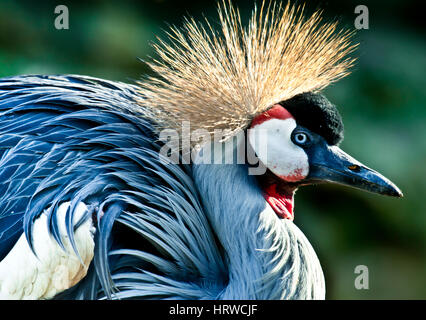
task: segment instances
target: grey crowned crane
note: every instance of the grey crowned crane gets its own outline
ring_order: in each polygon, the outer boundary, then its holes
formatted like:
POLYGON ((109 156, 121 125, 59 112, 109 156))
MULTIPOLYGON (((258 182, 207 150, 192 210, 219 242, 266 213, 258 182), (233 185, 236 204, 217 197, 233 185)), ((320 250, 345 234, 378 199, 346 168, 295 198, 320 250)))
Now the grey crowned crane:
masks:
POLYGON ((27 75, 0 79, 0 299, 325 299, 325 287, 322 269, 312 246, 293 222, 294 193, 299 186, 323 182, 333 182, 391 196, 403 196, 398 188, 383 176, 360 163, 337 147, 343 136, 343 124, 337 109, 319 91, 346 74, 354 61, 347 56, 353 49, 348 32, 336 32, 336 23, 321 24, 319 12, 304 20, 302 11, 292 6, 263 5, 254 11, 246 28, 242 24, 238 10, 225 3, 219 6, 220 33, 189 18, 182 29, 171 28, 169 42, 160 41, 155 47, 160 58, 147 62, 155 74, 133 85, 74 75, 56 76, 27 75), (170 161, 169 153, 162 153, 169 140, 161 139, 165 131, 178 133, 173 145, 180 161, 170 161), (184 121, 190 123, 191 162, 185 163, 182 145, 185 139, 184 121), (246 161, 253 152, 265 170, 260 174, 251 174, 254 162, 246 161), (213 141, 200 139, 202 133, 212 134, 223 129, 223 138, 213 141), (221 161, 231 153, 232 162, 221 161), (247 139, 236 139, 240 131, 247 139), (212 165, 203 160, 214 157, 212 165))

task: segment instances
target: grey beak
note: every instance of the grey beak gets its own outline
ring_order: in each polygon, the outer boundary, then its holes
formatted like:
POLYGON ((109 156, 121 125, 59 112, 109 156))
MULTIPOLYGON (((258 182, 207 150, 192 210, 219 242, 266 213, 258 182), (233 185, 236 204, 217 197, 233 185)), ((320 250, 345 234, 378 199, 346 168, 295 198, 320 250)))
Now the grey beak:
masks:
POLYGON ((403 195, 399 188, 395 184, 379 173, 369 168, 356 160, 336 146, 331 146, 325 144, 319 144, 310 150, 309 155, 309 160, 310 170, 306 180, 312 183, 319 182, 331 182, 353 187, 375 193, 396 197, 402 197, 403 195))

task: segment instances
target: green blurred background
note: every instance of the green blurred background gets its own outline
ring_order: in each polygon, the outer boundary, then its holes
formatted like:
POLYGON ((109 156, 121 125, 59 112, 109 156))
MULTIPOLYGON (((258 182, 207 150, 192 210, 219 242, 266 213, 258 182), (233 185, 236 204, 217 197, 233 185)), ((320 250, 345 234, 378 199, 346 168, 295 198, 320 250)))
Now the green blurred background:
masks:
MULTIPOLYGON (((397 184, 406 196, 402 199, 388 198, 338 186, 326 185, 304 188, 298 191, 296 198, 296 222, 309 238, 321 260, 326 277, 327 299, 426 299, 426 91, 426 47, 425 18, 416 1, 332 1, 310 1, 305 5, 309 14, 321 7, 329 19, 339 19, 343 27, 354 28, 354 8, 361 3, 369 8, 369 30, 358 30, 356 38, 360 45, 356 53, 358 61, 351 75, 326 89, 326 94, 332 102, 338 105, 345 123, 345 139, 341 147, 367 165, 378 170, 397 184), (356 265, 366 265, 369 269, 369 290, 356 290, 354 285, 356 265)), ((149 43, 159 36, 164 38, 164 31, 170 24, 181 25, 183 16, 193 15, 198 21, 205 16, 217 22, 215 1, 90 1, 16 1, 0 0, 0 76, 35 73, 42 74, 60 74, 65 73, 82 74, 127 82, 137 79, 148 70, 137 58, 145 58, 153 53, 149 43), (62 3, 68 6, 70 16, 70 30, 55 30, 54 25, 54 8, 62 3)), ((254 1, 234 1, 241 10, 244 17, 248 17, 254 1)))

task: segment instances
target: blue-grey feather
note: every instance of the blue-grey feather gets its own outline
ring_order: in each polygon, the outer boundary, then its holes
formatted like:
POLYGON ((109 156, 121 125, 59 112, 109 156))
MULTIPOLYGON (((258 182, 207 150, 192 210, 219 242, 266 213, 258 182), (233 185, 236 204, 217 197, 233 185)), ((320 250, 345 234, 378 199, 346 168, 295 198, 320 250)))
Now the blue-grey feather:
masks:
POLYGON ((134 86, 87 77, 71 76, 25 76, 0 79, 0 190, 0 260, 6 255, 23 232, 32 248, 34 221, 44 212, 48 218, 48 229, 55 240, 63 247, 56 209, 64 202, 71 202, 65 217, 66 230, 75 251, 74 231, 89 217, 95 217, 96 232, 95 258, 85 279, 76 286, 59 295, 58 298, 79 298, 84 299, 124 297, 128 298, 143 297, 159 298, 182 297, 215 297, 202 292, 201 281, 208 283, 207 291, 219 292, 226 281, 226 268, 209 223, 205 217, 188 166, 166 165, 159 159, 157 139, 150 123, 131 110, 137 107, 136 101, 139 97, 134 86), (122 247, 119 237, 114 237, 113 228, 118 224, 138 236, 138 245, 134 248, 122 247), (82 201, 88 206, 88 210, 75 225, 74 216, 77 206, 82 201))
MULTIPOLYGON (((59 230, 57 208, 64 202, 70 202, 65 221, 66 231, 76 252, 74 231, 90 216, 96 228, 95 239, 95 257, 89 268, 87 276, 75 286, 58 295, 56 299, 102 299, 109 298, 188 299, 305 297, 301 292, 279 287, 286 281, 292 285, 305 276, 291 263, 284 268, 277 257, 278 251, 303 267, 309 263, 300 258, 294 258, 296 251, 281 246, 269 253, 275 242, 256 236, 259 226, 259 214, 266 206, 253 177, 246 175, 244 166, 220 166, 212 168, 167 163, 159 154, 160 145, 151 123, 138 114, 138 95, 136 86, 87 77, 69 75, 65 76, 25 76, 0 79, 0 261, 8 253, 23 232, 32 247, 34 221, 44 212, 48 218, 48 229, 55 240, 63 246, 59 230), (228 263, 231 254, 258 263, 259 269, 246 264, 237 276, 228 263), (229 242, 245 236, 253 244, 251 249, 237 242, 233 251, 226 253, 226 238, 217 239, 218 233, 229 233, 229 242), (84 202, 88 209, 75 225, 74 215, 79 202, 84 202), (289 280, 271 281, 285 273, 289 274, 289 280), (241 212, 248 217, 242 225, 237 218, 241 212), (233 287, 236 277, 242 282, 239 288, 233 287), (268 245, 264 254, 256 250, 264 248, 268 245), (227 223, 218 223, 226 216, 227 223), (269 270, 265 276, 262 271, 269 270)), ((305 245, 300 238, 287 236, 297 246, 305 245)))

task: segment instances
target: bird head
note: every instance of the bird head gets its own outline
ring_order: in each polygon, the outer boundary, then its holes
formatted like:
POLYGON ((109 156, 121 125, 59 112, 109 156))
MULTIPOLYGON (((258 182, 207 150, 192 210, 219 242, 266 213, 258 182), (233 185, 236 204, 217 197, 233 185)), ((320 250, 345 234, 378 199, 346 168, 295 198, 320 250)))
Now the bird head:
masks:
POLYGON ((343 126, 342 119, 336 107, 321 94, 309 92, 297 95, 292 98, 274 105, 266 111, 254 117, 248 131, 248 139, 259 160, 267 169, 266 173, 258 177, 267 201, 278 215, 283 218, 293 219, 293 198, 294 192, 299 186, 326 182, 335 183, 390 196, 401 197, 402 194, 398 187, 382 175, 359 162, 338 147, 343 138, 343 126))
POLYGON ((147 63, 155 73, 140 83, 140 111, 145 117, 150 118, 159 130, 173 128, 183 139, 184 133, 181 123, 190 122, 191 130, 205 132, 213 137, 217 130, 228 130, 224 140, 232 137, 243 131, 248 133, 248 146, 266 170, 264 174, 257 176, 266 199, 280 217, 293 219, 293 193, 299 186, 323 182, 333 182, 391 196, 403 196, 398 188, 383 176, 362 164, 341 150, 338 145, 343 138, 343 127, 342 120, 335 106, 319 93, 324 88, 347 75, 355 60, 351 55, 357 45, 351 43, 352 31, 338 30, 336 22, 323 23, 320 10, 306 19, 303 12, 303 7, 262 2, 260 8, 255 7, 247 26, 243 25, 239 11, 229 2, 224 1, 218 8, 220 27, 216 33, 210 24, 204 26, 193 19, 188 20, 182 29, 172 28, 169 35, 170 43, 162 41, 155 48, 160 58, 147 63))

